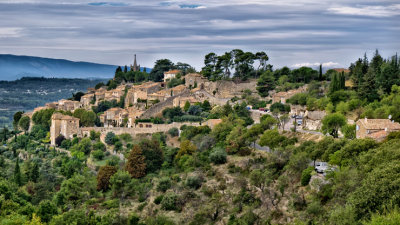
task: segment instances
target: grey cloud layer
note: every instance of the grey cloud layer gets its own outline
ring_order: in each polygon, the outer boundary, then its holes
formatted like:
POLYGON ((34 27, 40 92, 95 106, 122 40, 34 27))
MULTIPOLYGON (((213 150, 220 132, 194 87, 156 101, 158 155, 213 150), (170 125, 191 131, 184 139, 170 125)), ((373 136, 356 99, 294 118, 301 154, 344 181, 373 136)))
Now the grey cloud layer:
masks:
POLYGON ((0 53, 7 53, 33 55, 118 64, 128 64, 131 60, 133 52, 139 54, 142 65, 151 66, 157 58, 166 57, 176 61, 185 61, 201 68, 203 55, 213 50, 219 53, 236 48, 252 51, 265 50, 270 56, 271 62, 279 67, 285 65, 310 65, 323 62, 345 67, 366 51, 371 51, 378 47, 385 55, 394 54, 400 47, 397 38, 400 34, 399 15, 400 5, 393 1, 383 1, 378 4, 371 1, 337 1, 333 4, 326 0, 318 1, 313 0, 265 1, 258 0, 244 1, 235 0, 229 1, 112 1, 108 3, 97 3, 85 0, 59 1, 41 0, 16 0, 20 3, 0 1, 0 53))

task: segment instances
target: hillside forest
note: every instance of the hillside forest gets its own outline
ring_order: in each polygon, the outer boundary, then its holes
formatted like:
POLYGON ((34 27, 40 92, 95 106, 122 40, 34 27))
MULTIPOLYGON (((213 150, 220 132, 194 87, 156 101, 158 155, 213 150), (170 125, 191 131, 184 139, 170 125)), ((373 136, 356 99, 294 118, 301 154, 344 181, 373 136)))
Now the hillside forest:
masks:
MULTIPOLYGON (((117 135, 110 131, 101 142, 100 134, 93 131, 88 137, 68 139, 57 138, 55 147, 49 145, 50 119, 55 110, 47 109, 36 112, 31 120, 20 112, 15 113, 11 121, 13 128, 0 129, 0 224, 81 224, 85 225, 104 224, 139 224, 143 225, 204 224, 254 225, 263 224, 400 224, 400 184, 400 132, 392 132, 381 143, 371 139, 357 139, 355 125, 348 122, 366 117, 385 119, 389 117, 395 122, 400 122, 400 62, 397 55, 384 60, 377 50, 370 59, 365 55, 349 65, 348 73, 331 69, 323 73, 322 66, 317 70, 307 67, 292 69, 286 67, 275 69, 268 62, 269 58, 265 52, 252 53, 239 50, 233 50, 219 56, 214 53, 206 54, 200 73, 210 81, 229 80, 240 82, 250 79, 257 79, 257 92, 247 90, 224 106, 213 106, 208 101, 165 109, 160 117, 149 119, 153 123, 171 123, 175 121, 202 121, 219 118, 223 121, 212 129, 207 126, 183 126, 147 136, 117 135), (298 106, 326 112, 321 129, 314 134, 286 128, 291 108, 298 106), (307 84, 306 92, 294 95, 284 103, 271 104, 270 93, 298 89, 307 84), (257 109, 267 107, 271 113, 262 116, 259 123, 255 123, 247 106, 257 109), (315 162, 328 162, 332 169, 323 174, 315 172, 315 162)), ((159 59, 150 73, 130 71, 125 67, 117 67, 114 79, 94 85, 97 89, 103 86, 110 90, 123 83, 140 83, 146 81, 160 81, 167 70, 180 69, 182 73, 166 85, 171 87, 184 83, 185 75, 196 71, 189 64, 174 63, 167 59, 159 59)), ((122 99, 118 102, 105 102, 91 110, 80 110, 76 113, 62 112, 85 120, 82 126, 100 126, 98 118, 104 110, 121 104, 122 99)))

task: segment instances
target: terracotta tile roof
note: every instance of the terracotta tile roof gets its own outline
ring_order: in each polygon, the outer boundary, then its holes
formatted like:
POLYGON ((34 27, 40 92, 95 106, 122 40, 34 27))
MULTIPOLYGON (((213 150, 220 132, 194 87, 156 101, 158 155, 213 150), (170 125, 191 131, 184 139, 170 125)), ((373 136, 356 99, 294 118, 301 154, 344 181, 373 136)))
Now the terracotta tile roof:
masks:
POLYGON ((383 130, 386 128, 392 130, 400 130, 400 124, 396 122, 393 122, 388 119, 361 119, 356 122, 359 123, 367 129, 372 130, 383 130))
POLYGON ((203 78, 201 74, 197 73, 188 73, 190 74, 186 74, 185 77, 188 76, 202 77, 203 78))
POLYGON ((79 119, 68 115, 64 115, 60 113, 54 113, 51 118, 53 119, 62 120, 79 120, 79 119))
POLYGON ((164 72, 164 74, 176 74, 182 72, 179 70, 171 70, 167 72, 164 72))
POLYGON ((332 70, 335 70, 337 72, 342 73, 340 72, 348 73, 351 71, 349 69, 341 68, 335 68, 332 70))
POLYGON ((171 89, 174 91, 181 91, 187 88, 186 87, 185 85, 179 85, 171 89))
POLYGON ((384 130, 380 130, 380 131, 372 133, 366 136, 373 138, 374 139, 382 139, 386 137, 387 135, 388 137, 388 132, 384 130))

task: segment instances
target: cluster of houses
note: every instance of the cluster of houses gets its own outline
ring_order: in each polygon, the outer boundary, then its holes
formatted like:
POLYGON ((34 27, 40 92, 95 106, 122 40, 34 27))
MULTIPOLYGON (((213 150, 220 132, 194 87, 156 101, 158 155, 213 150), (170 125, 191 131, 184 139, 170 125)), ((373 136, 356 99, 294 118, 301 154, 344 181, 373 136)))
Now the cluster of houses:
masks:
MULTIPOLYGON (((56 102, 48 103, 43 107, 38 107, 32 112, 25 114, 31 117, 36 112, 43 109, 50 108, 62 111, 68 111, 73 112, 77 109, 83 109, 90 110, 94 106, 99 106, 100 102, 105 101, 114 101, 119 102, 123 99, 123 108, 117 107, 111 108, 99 115, 100 122, 104 124, 102 132, 113 130, 122 130, 126 132, 143 129, 149 132, 152 132, 169 128, 169 126, 141 123, 135 123, 138 118, 146 118, 148 112, 152 110, 159 113, 166 107, 184 107, 188 101, 191 105, 207 100, 214 105, 222 105, 245 90, 250 90, 256 93, 256 84, 254 81, 237 84, 231 81, 224 81, 212 82, 197 73, 192 73, 184 75, 185 83, 171 88, 167 87, 166 83, 174 78, 182 71, 176 70, 172 70, 164 73, 164 82, 146 82, 139 85, 127 84, 122 84, 115 89, 109 90, 105 87, 101 87, 97 89, 89 88, 86 94, 81 97, 80 101, 76 101, 63 99, 56 102)), ((357 121, 356 138, 372 138, 376 140, 383 140, 391 131, 400 131, 400 124, 389 120, 379 119, 364 119, 357 121)), ((98 128, 86 128, 84 129, 79 127, 79 119, 58 113, 55 113, 52 118, 51 132, 51 143, 55 145, 55 140, 60 134, 70 139, 73 135, 81 135, 86 132, 98 128)), ((307 130, 320 130, 322 125, 322 120, 327 114, 323 111, 307 111, 304 107, 298 106, 292 106, 290 114, 296 119, 297 125, 307 130)), ((298 93, 302 93, 307 91, 307 84, 297 89, 284 92, 270 92, 272 103, 280 102, 285 103, 290 98, 298 93)), ((141 69, 136 62, 130 67, 136 71, 141 69)), ((213 126, 221 120, 207 122, 213 126)))

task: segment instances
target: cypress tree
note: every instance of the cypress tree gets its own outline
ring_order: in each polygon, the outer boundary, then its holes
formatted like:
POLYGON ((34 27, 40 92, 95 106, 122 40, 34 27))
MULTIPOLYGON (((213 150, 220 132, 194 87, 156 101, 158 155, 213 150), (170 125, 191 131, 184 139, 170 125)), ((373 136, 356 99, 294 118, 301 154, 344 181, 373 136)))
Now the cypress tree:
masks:
POLYGON ((39 167, 38 163, 34 163, 30 176, 30 180, 36 183, 39 177, 39 167))
POLYGON ((19 159, 18 157, 15 165, 14 174, 14 180, 17 185, 20 186, 22 185, 22 177, 19 164, 19 159))

